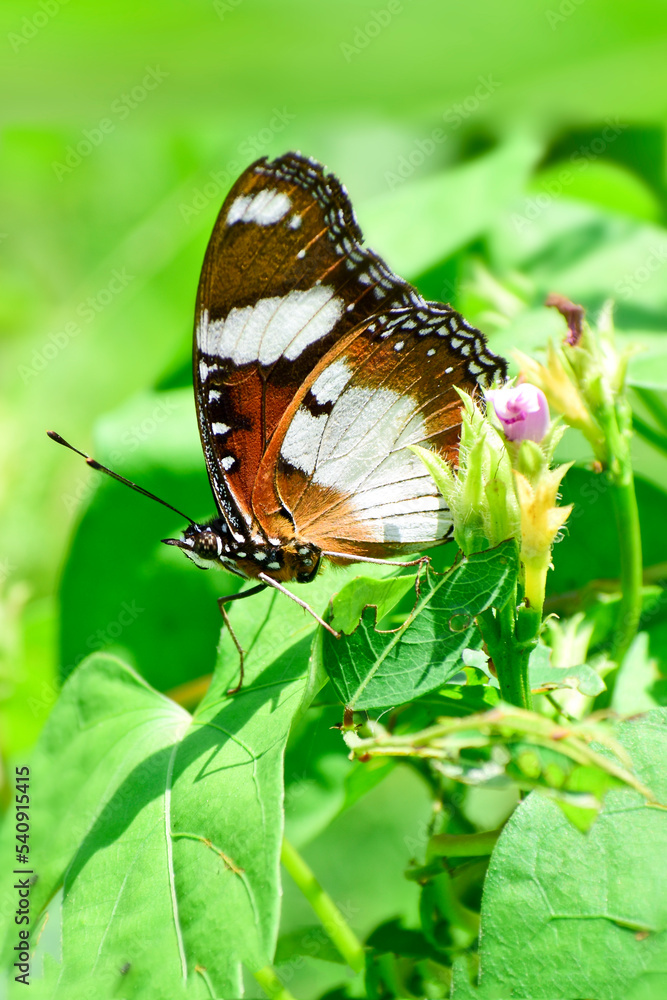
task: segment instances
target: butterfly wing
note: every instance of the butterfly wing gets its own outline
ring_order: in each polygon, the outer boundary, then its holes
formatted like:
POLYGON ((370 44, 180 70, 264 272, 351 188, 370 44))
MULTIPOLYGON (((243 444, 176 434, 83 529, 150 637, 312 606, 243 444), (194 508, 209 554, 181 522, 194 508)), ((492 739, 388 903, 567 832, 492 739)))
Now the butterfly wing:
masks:
POLYGON ((277 429, 258 476, 254 499, 255 510, 272 511, 270 479, 281 504, 291 513, 297 536, 327 551, 378 558, 424 549, 445 539, 451 531, 451 517, 433 481, 408 445, 428 445, 450 461, 457 460, 461 418, 461 402, 454 385, 471 392, 505 374, 505 362, 490 353, 481 334, 450 309, 430 302, 420 305, 379 314, 330 351, 307 380, 277 429))
POLYGON ((361 248, 362 237, 343 186, 319 164, 292 152, 271 162, 261 159, 243 173, 226 199, 217 220, 206 253, 197 298, 194 356, 194 383, 200 433, 210 479, 217 504, 233 530, 246 534, 254 520, 251 499, 262 460, 272 435, 301 386, 328 351, 380 309, 405 308, 422 301, 414 289, 392 273, 374 252, 361 248))

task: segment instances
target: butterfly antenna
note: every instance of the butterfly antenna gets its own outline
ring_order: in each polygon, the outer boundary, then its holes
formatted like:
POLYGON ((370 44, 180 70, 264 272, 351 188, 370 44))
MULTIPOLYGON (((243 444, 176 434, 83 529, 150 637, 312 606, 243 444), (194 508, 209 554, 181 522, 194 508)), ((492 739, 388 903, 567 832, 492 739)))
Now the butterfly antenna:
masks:
POLYGON ((48 430, 46 433, 52 440, 74 452, 84 458, 86 462, 91 468, 104 473, 114 479, 141 494, 157 502, 176 513, 191 524, 195 524, 194 520, 173 506, 142 487, 99 463, 98 461, 84 453, 72 445, 56 432, 48 430))

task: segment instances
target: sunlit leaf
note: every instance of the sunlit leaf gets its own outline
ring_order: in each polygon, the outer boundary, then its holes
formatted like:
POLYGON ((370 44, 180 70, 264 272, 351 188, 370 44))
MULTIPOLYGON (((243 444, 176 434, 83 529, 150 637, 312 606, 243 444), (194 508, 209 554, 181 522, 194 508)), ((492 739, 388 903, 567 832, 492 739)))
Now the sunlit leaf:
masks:
POLYGON ((515 582, 518 565, 516 544, 511 540, 494 549, 472 555, 442 576, 429 574, 421 578, 420 591, 413 612, 402 626, 390 632, 376 630, 376 610, 371 607, 362 612, 358 627, 351 635, 336 639, 323 635, 323 660, 337 694, 347 706, 357 709, 399 705, 439 686, 461 669, 462 651, 470 646, 476 633, 475 616, 491 605, 502 607, 508 599, 515 582))
MULTIPOLYGON (((494 851, 485 884, 482 912, 479 989, 468 986, 466 969, 457 968, 453 1000, 497 1000, 501 997, 550 998, 594 997, 607 1000, 634 995, 657 1000, 667 988, 664 961, 667 938, 667 872, 660 860, 667 850, 667 807, 652 807, 634 791, 616 790, 607 795, 602 813, 588 834, 577 831, 550 801, 534 794, 521 804, 507 824, 494 851)), ((640 778, 652 789, 660 802, 667 803, 667 712, 660 710, 619 726, 618 737, 628 750, 640 778)))

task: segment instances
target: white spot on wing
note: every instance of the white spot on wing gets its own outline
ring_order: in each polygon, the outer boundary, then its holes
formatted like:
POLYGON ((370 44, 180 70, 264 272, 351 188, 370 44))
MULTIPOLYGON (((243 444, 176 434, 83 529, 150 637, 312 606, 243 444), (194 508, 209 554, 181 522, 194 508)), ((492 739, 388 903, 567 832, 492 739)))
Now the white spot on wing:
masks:
POLYGON ((323 404, 336 401, 347 384, 350 378, 350 372, 344 360, 337 360, 324 369, 312 385, 311 391, 319 404, 323 404))
POLYGON ((227 225, 231 225, 243 219, 244 214, 252 200, 250 196, 240 196, 235 199, 231 206, 226 219, 227 225))
POLYGON ((211 425, 211 429, 214 435, 223 435, 230 431, 230 427, 224 423, 220 422, 213 422, 211 425))
MULTIPOLYGON (((225 471, 228 471, 234 464, 236 460, 234 456, 228 455, 220 459, 220 464, 225 471)), ((243 536, 239 536, 233 535, 238 540, 243 540, 243 536)))
MULTIPOLYGON (((414 546, 431 544, 446 535, 452 520, 431 478, 427 475, 421 461, 405 446, 425 440, 424 418, 414 399, 385 388, 372 389, 356 387, 346 389, 332 377, 330 389, 338 391, 330 414, 314 417, 303 407, 298 410, 287 432, 282 451, 283 457, 312 477, 312 482, 347 495, 362 530, 361 537, 414 546)), ((313 390, 325 375, 336 376, 333 364, 316 381, 313 390)))
POLYGON ((301 226, 302 222, 302 217, 297 214, 293 215, 288 224, 290 229, 297 229, 301 226))
POLYGON ((281 456, 290 464, 299 469, 307 475, 311 475, 315 468, 321 438, 328 419, 326 413, 314 417, 305 407, 300 407, 295 414, 286 432, 281 448, 281 456))
POLYGON ((321 285, 305 290, 293 290, 285 296, 260 299, 255 305, 233 308, 225 319, 204 324, 204 314, 198 331, 199 348, 207 354, 231 359, 237 366, 257 361, 264 365, 272 364, 282 356, 294 361, 308 345, 324 337, 331 331, 342 315, 343 302, 334 296, 332 287, 321 285))
POLYGON ((288 196, 274 189, 265 189, 253 196, 240 196, 235 199, 228 212, 226 222, 230 226, 238 222, 248 223, 252 222, 262 225, 272 225, 279 221, 291 209, 291 202, 288 196))

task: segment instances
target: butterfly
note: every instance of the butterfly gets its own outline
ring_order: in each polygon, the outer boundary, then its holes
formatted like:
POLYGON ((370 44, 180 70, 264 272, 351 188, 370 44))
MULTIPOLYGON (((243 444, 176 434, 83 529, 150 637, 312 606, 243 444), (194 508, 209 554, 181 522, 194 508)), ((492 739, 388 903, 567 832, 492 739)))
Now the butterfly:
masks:
MULTIPOLYGON (((262 157, 245 170, 224 200, 206 251, 196 300, 193 373, 198 424, 207 470, 218 514, 205 524, 190 521, 180 539, 163 539, 204 569, 216 564, 257 585, 237 596, 247 596, 268 586, 282 591, 303 606, 326 628, 332 628, 283 585, 312 581, 324 559, 336 564, 382 560, 422 551, 447 540, 452 532, 451 516, 430 475, 409 446, 418 443, 457 463, 462 405, 454 386, 471 393, 506 376, 506 362, 489 351, 484 336, 450 306, 425 300, 414 287, 393 273, 379 256, 366 247, 344 186, 317 161, 292 152, 271 161, 262 157)), ((110 471, 84 455, 95 468, 110 471)))

